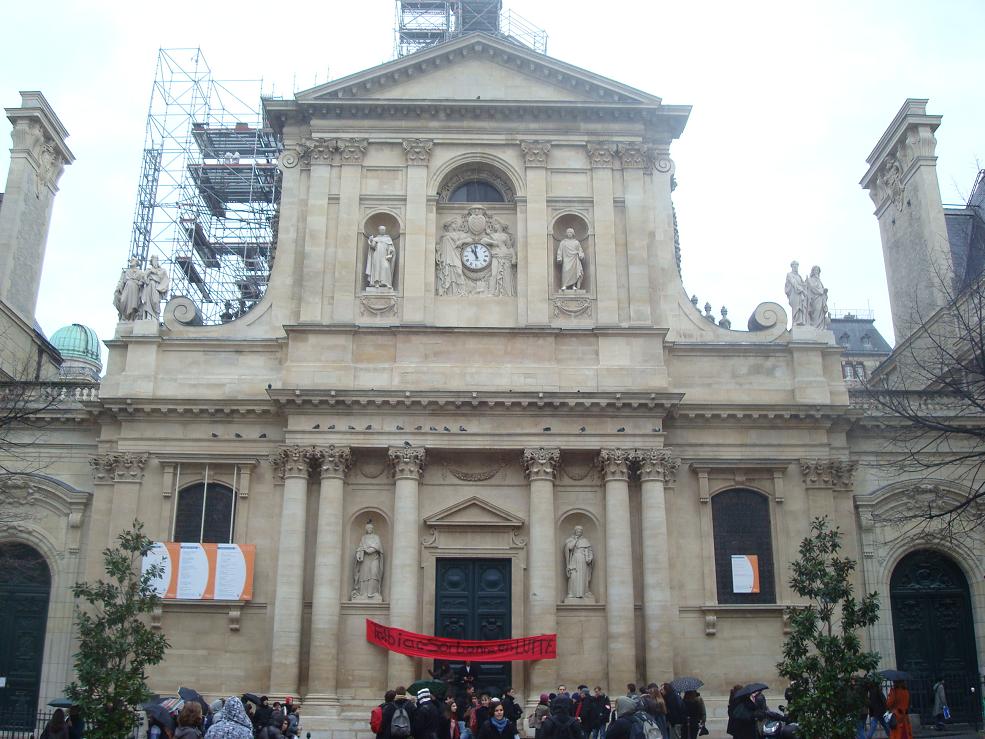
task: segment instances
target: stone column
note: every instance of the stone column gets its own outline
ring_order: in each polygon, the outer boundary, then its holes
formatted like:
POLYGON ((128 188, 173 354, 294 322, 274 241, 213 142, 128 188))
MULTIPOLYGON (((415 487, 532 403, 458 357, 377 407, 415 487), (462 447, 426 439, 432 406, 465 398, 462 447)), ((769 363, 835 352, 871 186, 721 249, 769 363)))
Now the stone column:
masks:
POLYGON ((664 486, 666 479, 673 479, 681 460, 672 457, 670 449, 652 448, 637 450, 636 457, 641 483, 642 523, 643 598, 645 661, 644 675, 653 680, 657 676, 674 674, 674 624, 676 620, 670 583, 668 528, 664 486))
POLYGON ((360 199, 363 157, 368 146, 368 140, 364 138, 337 139, 341 174, 338 226, 336 237, 335 296, 331 319, 336 322, 350 322, 354 320, 355 295, 365 283, 363 258, 365 253, 363 247, 365 242, 360 221, 360 199))
POLYGON ((427 195, 427 179, 429 159, 433 141, 424 139, 408 139, 403 141, 407 165, 406 221, 402 241, 403 282, 401 289, 403 296, 403 321, 421 323, 424 319, 425 296, 428 285, 427 274, 433 267, 433 260, 426 259, 427 195))
MULTIPOLYGON (((420 535, 419 486, 426 458, 426 450, 421 447, 390 448, 388 456, 395 481, 393 517, 393 553, 390 559, 389 574, 390 625, 415 632, 420 630, 420 535)), ((390 652, 388 656, 388 686, 408 685, 417 678, 414 658, 390 652)))
POLYGON ((295 446, 279 450, 270 460, 279 476, 284 479, 275 587, 269 598, 274 611, 269 692, 279 695, 298 695, 299 682, 306 516, 309 468, 313 460, 320 461, 322 456, 313 448, 295 446))
POLYGON ((331 291, 334 295, 334 286, 325 279, 329 245, 337 241, 328 235, 329 198, 332 169, 332 157, 337 147, 336 140, 317 137, 304 142, 307 148, 303 159, 309 166, 309 182, 305 228, 300 315, 301 322, 321 322, 325 306, 326 292, 331 291))
MULTIPOLYGON (((554 486, 560 454, 558 448, 530 448, 523 451, 523 462, 530 489, 529 516, 527 636, 557 632, 557 618, 556 614, 558 554, 555 522, 556 516, 554 486)), ((549 690, 557 684, 557 660, 541 660, 529 663, 528 694, 535 695, 549 690)))
POLYGON ((637 678, 633 573, 634 562, 631 544, 631 520, 629 502, 629 474, 633 451, 626 449, 602 449, 599 458, 605 485, 605 530, 607 637, 608 683, 611 689, 618 689, 637 678))
POLYGON ((596 295, 597 299, 597 320, 599 325, 614 325, 619 323, 618 307, 617 265, 615 235, 615 216, 612 166, 616 148, 612 143, 604 142, 587 144, 592 171, 592 189, 595 220, 594 229, 596 295))
POLYGON ((527 247, 525 256, 527 273, 527 325, 547 325, 550 283, 548 233, 547 190, 547 158, 552 144, 542 141, 522 141, 521 145, 526 165, 527 203, 527 247))
POLYGON ((630 323, 635 324, 649 324, 651 319, 650 312, 650 293, 647 241, 651 238, 645 214, 652 205, 645 202, 645 190, 643 170, 646 162, 646 153, 642 144, 620 144, 619 153, 622 164, 626 219, 630 323))
POLYGON ((337 669, 339 646, 340 603, 342 596, 342 579, 344 571, 342 546, 343 538, 343 482, 351 463, 351 453, 348 447, 329 446, 318 450, 321 456, 319 504, 312 603, 308 690, 306 702, 326 705, 338 710, 337 683, 337 669))

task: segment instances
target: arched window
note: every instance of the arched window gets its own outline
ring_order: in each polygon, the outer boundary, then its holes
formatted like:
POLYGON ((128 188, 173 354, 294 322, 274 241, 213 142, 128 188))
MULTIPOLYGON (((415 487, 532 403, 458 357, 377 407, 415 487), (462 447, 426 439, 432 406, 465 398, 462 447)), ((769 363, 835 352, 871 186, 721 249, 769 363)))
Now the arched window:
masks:
POLYGON ((447 202, 506 202, 503 194, 495 187, 491 184, 483 180, 474 179, 465 182, 457 186, 451 193, 447 202))
POLYGON ((235 508, 235 494, 232 488, 219 483, 210 482, 193 484, 178 491, 173 540, 177 542, 232 543, 235 508))
POLYGON ((737 488, 720 492, 711 498, 713 521, 718 602, 722 604, 752 604, 776 602, 769 499, 764 495, 753 490, 737 488))

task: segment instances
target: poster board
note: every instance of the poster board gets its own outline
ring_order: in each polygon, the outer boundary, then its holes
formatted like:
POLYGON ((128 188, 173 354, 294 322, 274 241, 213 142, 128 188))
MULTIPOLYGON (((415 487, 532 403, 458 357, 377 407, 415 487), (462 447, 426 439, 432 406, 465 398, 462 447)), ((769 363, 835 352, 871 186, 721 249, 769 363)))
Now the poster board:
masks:
POLYGON ((738 594, 760 594, 760 579, 758 555, 731 555, 732 579, 732 592, 738 594))
POLYGON ((142 573, 155 563, 164 567, 161 576, 153 583, 159 596, 166 600, 198 600, 247 601, 252 599, 255 551, 255 544, 232 544, 157 542, 142 561, 142 573))

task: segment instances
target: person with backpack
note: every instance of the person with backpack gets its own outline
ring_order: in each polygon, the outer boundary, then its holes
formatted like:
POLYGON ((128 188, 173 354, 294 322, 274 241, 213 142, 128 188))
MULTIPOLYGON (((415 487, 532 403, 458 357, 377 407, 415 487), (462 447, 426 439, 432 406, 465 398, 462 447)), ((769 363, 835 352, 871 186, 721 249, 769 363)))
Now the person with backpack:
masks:
POLYGON ((396 688, 393 702, 385 706, 383 710, 381 739, 406 739, 412 735, 413 717, 415 712, 415 708, 408 698, 406 688, 401 686, 396 688))
POLYGON ((389 704, 393 703, 396 693, 394 690, 387 690, 384 696, 384 702, 373 708, 370 717, 370 726, 371 730, 375 735, 377 739, 382 739, 383 715, 384 708, 389 704))
POLYGON ((663 737, 669 737, 670 733, 667 718, 667 707, 659 687, 655 683, 651 683, 647 688, 647 692, 643 694, 639 699, 643 710, 655 721, 663 737))
POLYGON ((492 714, 479 729, 478 739, 514 739, 518 734, 517 728, 515 722, 507 718, 505 714, 505 705, 501 702, 497 702, 494 706, 492 714))
POLYGON ((438 739, 441 728, 442 717, 440 709, 434 701, 428 688, 423 688, 417 692, 417 701, 412 722, 412 733, 415 739, 438 739))
POLYGON ((503 693, 502 701, 505 711, 505 716, 519 726, 523 711, 517 702, 512 687, 507 687, 503 693))
POLYGON ((578 720, 572 714, 573 704, 571 698, 564 696, 557 696, 550 705, 550 715, 542 724, 537 739, 586 739, 578 720))
POLYGON ((535 737, 539 736, 540 729, 543 723, 550 715, 549 701, 549 697, 547 693, 541 693, 539 697, 539 702, 535 707, 533 712, 528 719, 528 725, 530 729, 534 730, 535 737))
POLYGON ((616 718, 608 724, 605 735, 605 739, 631 739, 631 735, 633 724, 633 716, 637 710, 638 705, 636 700, 628 696, 621 696, 616 699, 614 710, 616 718))

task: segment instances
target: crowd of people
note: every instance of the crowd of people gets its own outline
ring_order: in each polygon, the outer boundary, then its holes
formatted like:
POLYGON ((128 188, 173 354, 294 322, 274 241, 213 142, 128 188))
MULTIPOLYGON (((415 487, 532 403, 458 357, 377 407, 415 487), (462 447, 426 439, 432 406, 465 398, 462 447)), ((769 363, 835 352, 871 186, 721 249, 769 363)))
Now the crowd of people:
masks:
POLYGON ((207 707, 203 707, 203 703, 195 700, 184 701, 173 724, 170 715, 148 713, 148 739, 297 739, 301 730, 301 705, 290 701, 270 703, 267 696, 255 697, 240 697, 232 696, 214 701, 207 707))

